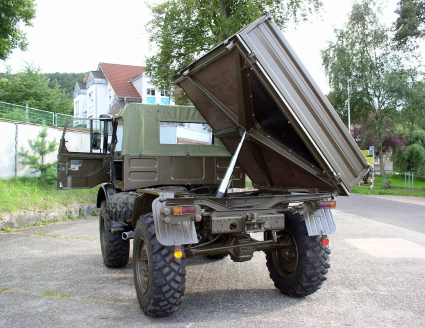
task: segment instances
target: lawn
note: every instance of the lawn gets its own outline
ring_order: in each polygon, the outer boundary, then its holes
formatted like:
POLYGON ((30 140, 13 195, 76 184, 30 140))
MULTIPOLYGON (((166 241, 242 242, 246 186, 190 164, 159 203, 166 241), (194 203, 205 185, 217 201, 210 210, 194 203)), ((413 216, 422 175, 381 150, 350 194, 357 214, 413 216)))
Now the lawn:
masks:
MULTIPOLYGON (((404 175, 392 174, 388 174, 387 176, 390 182, 390 188, 383 188, 382 178, 379 174, 375 176, 375 183, 373 188, 371 191, 369 184, 367 185, 356 186, 351 192, 365 195, 392 195, 415 196, 420 196, 425 197, 425 177, 414 177, 414 189, 408 189, 405 180, 404 175)), ((252 186, 252 182, 247 177, 246 182, 246 186, 252 186)))
MULTIPOLYGON (((55 185, 44 185, 39 179, 33 178, 16 178, 18 179, 0 180, 0 213, 7 212, 13 212, 19 210, 46 210, 58 207, 87 204, 95 203, 97 194, 98 188, 74 190, 57 190, 55 185)), ((414 189, 409 189, 405 187, 404 175, 388 175, 390 182, 391 188, 385 189, 382 183, 382 179, 379 175, 375 177, 375 185, 372 191, 368 185, 356 186, 352 192, 367 195, 397 195, 420 196, 425 197, 425 178, 421 177, 416 177, 414 183, 414 189)), ((252 185, 248 178, 247 185, 252 185)))
POLYGON ((97 188, 90 189, 70 190, 57 190, 55 185, 46 185, 36 178, 17 178, 8 180, 0 180, 0 213, 7 212, 13 212, 19 210, 46 210, 58 207, 96 203, 97 188))
MULTIPOLYGON (((420 196, 425 197, 425 177, 414 177, 413 189, 409 189, 407 181, 405 181, 404 175, 394 174, 388 174, 388 179, 390 183, 390 188, 383 188, 382 178, 379 174, 375 176, 375 181, 373 189, 371 190, 369 185, 358 186, 353 189, 352 193, 356 193, 366 195, 392 195, 415 196, 420 196)), ((412 187, 412 185, 409 186, 412 187)))

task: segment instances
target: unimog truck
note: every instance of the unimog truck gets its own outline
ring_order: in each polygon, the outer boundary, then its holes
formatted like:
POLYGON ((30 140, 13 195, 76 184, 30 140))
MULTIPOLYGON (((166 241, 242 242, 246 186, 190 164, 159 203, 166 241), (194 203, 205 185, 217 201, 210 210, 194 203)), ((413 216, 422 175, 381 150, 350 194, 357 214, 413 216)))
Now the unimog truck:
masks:
POLYGON ((220 260, 228 255, 235 262, 249 261, 257 250, 265 252, 266 264, 274 285, 283 293, 295 297, 307 296, 318 290, 326 278, 329 267, 329 236, 336 228, 332 213, 337 195, 348 196, 350 191, 369 170, 369 165, 329 102, 314 82, 270 16, 266 14, 177 74, 174 81, 195 106, 173 106, 130 104, 114 117, 106 115, 96 119, 78 119, 69 121, 61 140, 58 158, 58 189, 89 188, 100 185, 97 198, 102 257, 106 267, 117 268, 126 266, 129 260, 130 240, 133 239, 133 261, 135 289, 140 306, 147 315, 164 316, 176 311, 182 302, 185 289, 185 268, 187 259, 198 255, 220 260), (252 188, 246 188, 246 181, 252 181, 252 188))

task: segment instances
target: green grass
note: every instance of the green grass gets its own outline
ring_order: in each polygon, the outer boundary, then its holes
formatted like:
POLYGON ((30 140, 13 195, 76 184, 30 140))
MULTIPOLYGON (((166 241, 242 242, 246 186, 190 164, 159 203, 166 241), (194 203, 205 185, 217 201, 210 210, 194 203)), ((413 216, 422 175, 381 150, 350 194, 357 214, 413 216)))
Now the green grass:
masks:
POLYGON ((389 174, 388 179, 390 183, 390 188, 383 188, 382 178, 379 174, 375 176, 375 181, 373 189, 371 191, 369 185, 356 186, 351 192, 365 195, 389 195, 412 196, 420 196, 425 197, 425 178, 421 177, 415 177, 414 184, 414 189, 408 189, 404 179, 404 175, 393 174, 389 174))
POLYGON ((46 292, 39 294, 43 296, 58 297, 63 298, 67 298, 71 297, 70 295, 66 294, 60 294, 54 293, 50 291, 44 291, 46 292))
MULTIPOLYGON (((351 192, 365 195, 391 195, 414 196, 420 196, 425 197, 425 178, 421 177, 415 177, 414 184, 414 189, 407 189, 405 186, 405 182, 404 175, 392 174, 387 174, 387 178, 389 179, 391 188, 383 188, 382 178, 379 174, 375 176, 375 182, 373 190, 370 190, 369 184, 365 185, 357 186, 351 192)), ((247 176, 246 181, 246 186, 253 186, 251 181, 247 176)))
POLYGON ((14 212, 20 210, 46 210, 58 207, 78 205, 95 203, 98 188, 73 190, 57 190, 55 185, 47 185, 36 178, 17 178, 8 180, 0 180, 0 213, 7 212, 14 212))
POLYGON ((245 182, 245 186, 248 187, 252 187, 252 181, 250 180, 248 176, 246 176, 245 182))

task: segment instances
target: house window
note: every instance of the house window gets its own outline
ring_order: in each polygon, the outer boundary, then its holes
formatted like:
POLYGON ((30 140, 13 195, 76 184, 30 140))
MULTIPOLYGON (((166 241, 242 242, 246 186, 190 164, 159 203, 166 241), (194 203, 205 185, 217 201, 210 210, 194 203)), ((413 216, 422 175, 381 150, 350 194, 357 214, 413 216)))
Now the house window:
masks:
POLYGON ((156 98, 154 97, 147 97, 146 99, 146 103, 149 104, 156 104, 156 98))
POLYGON ((75 104, 75 116, 78 117, 79 117, 80 113, 79 115, 79 102, 78 100, 75 104))
POLYGON ((112 97, 111 93, 111 89, 108 90, 109 98, 109 103, 111 103, 112 97))
POLYGON ((164 97, 169 97, 170 95, 170 91, 168 90, 161 90, 161 96, 164 97))
POLYGON ((153 88, 148 88, 147 91, 147 95, 155 96, 155 89, 153 88))
POLYGON ((170 99, 168 98, 161 98, 160 103, 162 105, 169 105, 170 103, 170 99))

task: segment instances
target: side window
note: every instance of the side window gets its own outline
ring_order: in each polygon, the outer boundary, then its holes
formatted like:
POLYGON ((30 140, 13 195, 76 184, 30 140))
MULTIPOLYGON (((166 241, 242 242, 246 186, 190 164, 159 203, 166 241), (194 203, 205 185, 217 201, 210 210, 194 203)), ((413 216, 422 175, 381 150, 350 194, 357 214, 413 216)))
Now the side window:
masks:
POLYGON ((118 125, 117 128, 117 133, 116 131, 117 137, 117 143, 115 149, 116 151, 120 151, 122 150, 123 136, 123 125, 118 125))
POLYGON ((77 119, 75 120, 71 120, 66 127, 65 136, 65 145, 68 151, 69 152, 92 153, 110 153, 110 145, 112 138, 112 125, 110 120, 105 120, 93 119, 91 120, 77 119))
POLYGON ((179 144, 202 145, 213 145, 213 140, 212 130, 208 124, 198 123, 170 122, 160 122, 160 144, 179 144))

